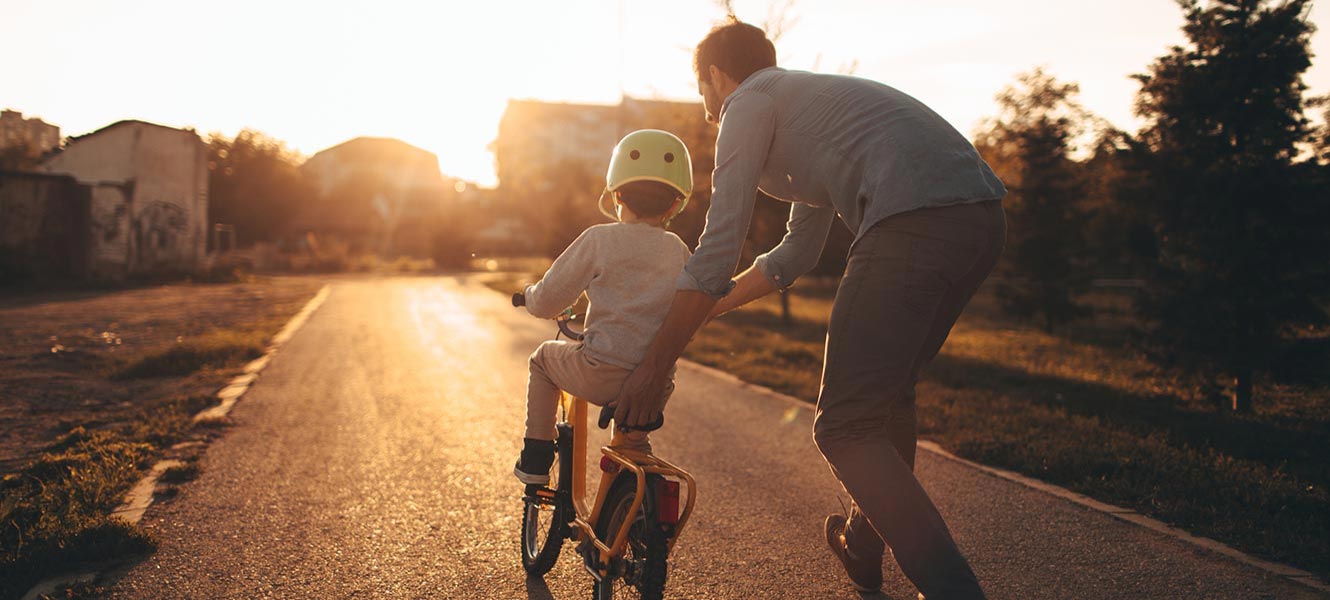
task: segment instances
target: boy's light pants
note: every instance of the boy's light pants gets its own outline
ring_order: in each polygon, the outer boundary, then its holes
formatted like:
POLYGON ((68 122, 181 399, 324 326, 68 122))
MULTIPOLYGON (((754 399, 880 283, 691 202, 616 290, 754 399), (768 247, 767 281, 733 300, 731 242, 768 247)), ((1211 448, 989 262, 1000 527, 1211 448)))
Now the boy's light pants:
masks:
MULTIPOLYGON (((555 425, 560 389, 597 406, 602 406, 615 399, 631 370, 602 362, 585 354, 581 344, 564 341, 548 341, 541 344, 530 356, 525 438, 553 440, 555 436, 555 425)), ((612 446, 647 452, 651 451, 647 433, 639 431, 624 433, 616 430, 611 442, 612 446)), ((674 388, 672 371, 665 392, 667 402, 674 388)), ((592 420, 599 414, 593 413, 592 420)))
POLYGON ((814 441, 854 501, 846 536, 856 555, 881 556, 884 540, 903 571, 928 600, 984 598, 974 573, 954 542, 940 514, 913 474, 916 443, 914 386, 920 370, 937 354, 962 310, 995 265, 1005 242, 1005 217, 999 201, 917 210, 886 218, 872 227, 852 248, 830 317, 824 372, 814 428, 814 441))

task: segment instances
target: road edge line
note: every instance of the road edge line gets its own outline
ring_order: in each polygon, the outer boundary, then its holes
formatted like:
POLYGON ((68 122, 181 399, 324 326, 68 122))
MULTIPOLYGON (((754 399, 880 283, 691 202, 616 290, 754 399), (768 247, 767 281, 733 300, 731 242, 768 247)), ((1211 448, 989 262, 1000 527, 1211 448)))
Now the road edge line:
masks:
MULTIPOLYGON (((199 412, 193 417, 192 424, 196 426, 202 422, 218 422, 225 419, 235 404, 248 390, 263 369, 267 367, 276 351, 292 337, 322 304, 330 293, 331 284, 324 284, 320 289, 284 327, 269 342, 265 349, 264 354, 246 364, 241 374, 234 377, 216 393, 219 404, 199 412)), ((125 499, 110 515, 131 525, 137 525, 154 501, 154 492, 158 480, 169 468, 184 464, 174 459, 164 459, 155 463, 146 475, 137 482, 126 495, 125 499)), ((44 594, 53 592, 57 586, 75 583, 93 581, 100 575, 100 570, 61 575, 38 582, 23 596, 21 600, 34 600, 44 594)))
POLYGON ((226 418, 234 406, 258 377, 259 373, 268 366, 273 356, 305 323, 322 304, 330 293, 331 284, 325 284, 316 294, 269 342, 263 355, 251 361, 244 367, 241 374, 234 377, 216 394, 220 401, 218 405, 202 410, 192 418, 195 425, 203 422, 217 422, 226 418))
MULTIPOLYGON (((1155 519, 1143 515, 1133 510, 1105 503, 1062 487, 1007 470, 988 466, 962 458, 946 450, 938 443, 928 440, 918 440, 917 447, 943 458, 967 466, 994 477, 1010 481, 1034 490, 1045 493, 1138 526, 1237 561, 1271 574, 1320 591, 1330 593, 1330 587, 1313 573, 1287 565, 1255 557, 1215 540, 1194 535, 1155 519)), ((807 402, 764 386, 745 381, 734 375, 714 367, 681 358, 678 362, 685 367, 737 383, 741 388, 783 401, 813 413, 815 407, 807 402)))

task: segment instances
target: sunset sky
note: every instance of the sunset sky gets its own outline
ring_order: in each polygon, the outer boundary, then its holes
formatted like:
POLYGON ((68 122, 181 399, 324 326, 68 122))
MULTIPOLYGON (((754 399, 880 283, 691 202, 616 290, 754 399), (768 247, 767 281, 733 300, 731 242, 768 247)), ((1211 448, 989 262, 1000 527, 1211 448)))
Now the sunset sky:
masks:
MULTIPOLYGON (((598 0, 464 2, 381 0, 375 2, 243 0, 203 3, 174 0, 0 0, 0 51, 7 60, 0 81, 0 105, 61 126, 63 135, 78 135, 127 117, 230 135, 245 127, 258 129, 307 154, 360 135, 395 137, 437 153, 444 173, 493 186, 492 155, 486 150, 508 98, 597 103, 616 103, 621 89, 628 95, 697 101, 690 49, 723 14, 716 2, 705 0, 658 2, 598 0)), ((982 119, 995 113, 994 95, 1019 73, 1041 64, 1058 79, 1080 83, 1084 105, 1122 128, 1136 128, 1130 105, 1138 85, 1128 78, 1182 39, 1180 10, 1169 0, 1068 1, 1064 0, 949 0, 942 2, 891 0, 805 0, 794 4, 788 15, 797 20, 777 45, 780 64, 789 68, 838 71, 857 61, 855 74, 889 83, 923 100, 969 136, 982 119)), ((735 0, 738 17, 760 25, 782 0, 735 0)), ((1330 94, 1330 69, 1317 59, 1305 77, 1311 95, 1330 94)), ((1330 33, 1321 30, 1312 37, 1313 53, 1330 57, 1330 33)), ((1325 28, 1330 21, 1324 1, 1313 6, 1311 21, 1325 28)))

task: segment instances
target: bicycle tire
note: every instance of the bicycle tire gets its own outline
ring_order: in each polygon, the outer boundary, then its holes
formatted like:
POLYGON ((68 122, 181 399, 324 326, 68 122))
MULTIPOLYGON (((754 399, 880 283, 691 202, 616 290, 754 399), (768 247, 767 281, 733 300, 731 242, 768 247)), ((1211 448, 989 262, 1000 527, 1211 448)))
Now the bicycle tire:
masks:
MULTIPOLYGON (((648 475, 645 498, 639 515, 629 531, 628 544, 623 559, 626 563, 624 573, 593 582, 593 600, 635 599, 646 600, 662 600, 667 577, 667 539, 656 519, 655 490, 661 477, 648 475)), ((596 527, 597 536, 608 543, 626 517, 636 492, 636 477, 626 472, 619 476, 608 494, 596 527)))
MULTIPOLYGON (((557 502, 551 507, 542 507, 524 498, 521 543, 521 550, 523 567, 529 575, 539 577, 549 572, 557 561, 567 534, 568 525, 563 502, 557 502)), ((550 471, 551 481, 549 487, 557 490, 560 476, 558 454, 550 471)))

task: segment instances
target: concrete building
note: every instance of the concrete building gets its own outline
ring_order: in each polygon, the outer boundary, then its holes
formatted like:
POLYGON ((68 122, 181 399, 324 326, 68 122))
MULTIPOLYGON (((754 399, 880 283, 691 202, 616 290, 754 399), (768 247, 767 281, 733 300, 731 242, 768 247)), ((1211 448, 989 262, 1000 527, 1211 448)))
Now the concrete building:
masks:
POLYGON ((440 171, 438 157, 432 153, 393 138, 359 137, 318 152, 301 165, 300 170, 317 186, 318 200, 299 220, 300 228, 322 235, 331 235, 349 243, 358 250, 375 252, 386 257, 399 255, 428 256, 430 228, 446 204, 458 198, 457 180, 445 178, 440 171))
POLYGON ((6 109, 0 112, 0 147, 28 146, 36 157, 58 147, 60 142, 60 127, 46 123, 38 118, 24 118, 22 112, 6 109))
MULTIPOLYGON (((509 225, 487 232, 491 246, 513 248, 515 253, 526 247, 552 256, 558 253, 587 226, 605 220, 595 207, 601 192, 612 149, 626 133, 642 128, 664 129, 682 137, 692 153, 696 188, 708 189, 716 129, 706 123, 701 103, 642 100, 626 97, 617 105, 568 104, 525 100, 510 100, 501 119, 498 134, 490 148, 494 151, 498 181, 494 214, 497 219, 515 219, 523 223, 521 229, 509 225)), ((689 216, 675 222, 684 223, 689 216)))
POLYGON ((165 272, 189 272, 199 269, 206 257, 208 201, 207 147, 194 132, 129 119, 69 140, 65 148, 42 163, 43 172, 67 176, 88 189, 86 228, 86 275, 93 278, 120 279, 129 276, 165 272))
MULTIPOLYGON (((589 173, 603 176, 608 166, 611 151, 620 139, 630 131, 643 128, 666 129, 690 142, 690 133, 701 130, 705 138, 708 134, 701 103, 644 100, 625 97, 619 105, 555 103, 529 100, 510 100, 500 121, 498 135, 490 147, 494 151, 500 190, 527 189, 527 183, 534 183, 538 190, 541 183, 528 180, 561 165, 576 164, 589 173)), ((714 142, 714 132, 709 139, 714 142)))

